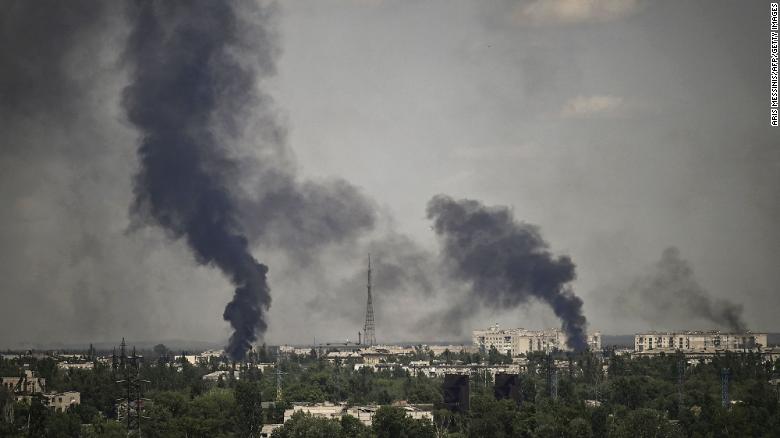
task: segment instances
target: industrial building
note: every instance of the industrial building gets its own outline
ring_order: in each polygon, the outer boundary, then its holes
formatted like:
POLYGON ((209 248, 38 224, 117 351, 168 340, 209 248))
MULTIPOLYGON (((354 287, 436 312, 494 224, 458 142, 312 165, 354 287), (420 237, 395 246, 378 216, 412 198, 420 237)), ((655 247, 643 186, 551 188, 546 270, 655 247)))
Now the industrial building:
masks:
MULTIPOLYGON (((545 352, 551 352, 557 350, 568 350, 566 334, 562 330, 555 328, 547 330, 531 330, 520 328, 500 329, 499 324, 495 325, 486 329, 477 329, 472 331, 472 340, 474 347, 483 352, 487 352, 493 347, 503 354, 510 354, 514 356, 540 351, 545 352)), ((586 335, 589 348, 594 351, 601 349, 601 332, 596 332, 586 335)))
POLYGON ((638 353, 647 352, 664 351, 703 352, 756 350, 767 346, 767 333, 754 333, 749 331, 741 332, 722 332, 715 330, 709 331, 683 331, 661 332, 653 331, 635 334, 634 343, 634 351, 638 353))

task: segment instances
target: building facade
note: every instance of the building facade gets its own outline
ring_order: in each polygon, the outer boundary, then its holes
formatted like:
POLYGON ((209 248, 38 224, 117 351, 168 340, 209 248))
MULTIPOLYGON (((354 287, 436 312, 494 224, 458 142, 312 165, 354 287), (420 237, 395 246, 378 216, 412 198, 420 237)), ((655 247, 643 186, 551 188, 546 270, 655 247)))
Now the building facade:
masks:
POLYGON ((675 351, 679 350, 685 352, 712 351, 741 351, 762 348, 767 346, 767 333, 754 333, 749 331, 738 333, 730 333, 713 330, 714 331, 689 331, 659 332, 653 331, 635 334, 634 352, 661 351, 675 351))
MULTIPOLYGON (((472 341, 475 348, 483 352, 488 352, 492 346, 502 353, 517 356, 534 352, 549 352, 557 350, 569 350, 567 343, 567 336, 562 330, 555 328, 547 330, 529 330, 522 328, 501 329, 498 324, 486 329, 472 330, 472 341)), ((587 335, 588 346, 592 350, 601 350, 601 332, 594 332, 587 335)))
POLYGON ((47 394, 45 396, 48 401, 48 406, 58 412, 64 412, 69 408, 80 404, 80 393, 75 391, 66 391, 66 392, 47 394))
POLYGON ((37 394, 43 392, 46 384, 44 378, 37 377, 34 371, 28 370, 24 370, 24 373, 20 376, 16 376, 0 377, 0 386, 1 386, 9 391, 19 394, 37 394))

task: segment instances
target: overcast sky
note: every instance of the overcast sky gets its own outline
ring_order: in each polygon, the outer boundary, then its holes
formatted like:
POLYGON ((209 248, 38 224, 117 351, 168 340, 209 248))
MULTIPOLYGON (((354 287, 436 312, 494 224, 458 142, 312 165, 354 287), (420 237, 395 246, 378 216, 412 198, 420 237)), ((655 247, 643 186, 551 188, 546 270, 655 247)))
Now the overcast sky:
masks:
MULTIPOLYGON (((371 251, 376 262, 375 306, 378 341, 467 339, 471 329, 495 323, 537 329, 560 325, 553 313, 540 303, 503 311, 473 309, 464 315, 458 331, 422 324, 462 293, 462 286, 441 278, 436 260, 440 245, 426 216, 426 203, 438 193, 510 207, 517 220, 537 225, 554 254, 569 255, 578 267, 573 289, 583 300, 590 328, 617 335, 646 329, 727 328, 695 311, 659 312, 646 285, 666 265, 660 262, 671 246, 687 269, 681 281, 713 302, 740 305, 745 326, 756 331, 780 331, 777 314, 780 309, 780 129, 769 127, 768 2, 599 0, 455 1, 324 0, 283 2, 269 8, 278 46, 275 75, 257 84, 273 101, 274 117, 285 132, 283 163, 302 181, 348 180, 375 210, 376 224, 352 238, 326 245, 307 257, 267 238, 253 241, 253 255, 268 265, 272 296, 267 343, 356 339, 365 312, 365 253, 371 251)), ((32 343, 173 339, 222 341, 231 333, 221 311, 233 292, 220 272, 209 266, 198 266, 185 245, 153 227, 133 228, 130 217, 138 135, 120 106, 128 68, 121 55, 129 27, 124 8, 110 4, 95 12, 88 2, 33 12, 10 0, 0 5, 0 64, 12 66, 0 78, 0 275, 0 347, 32 343)), ((672 294, 658 290, 659 307, 678 308, 672 294)))

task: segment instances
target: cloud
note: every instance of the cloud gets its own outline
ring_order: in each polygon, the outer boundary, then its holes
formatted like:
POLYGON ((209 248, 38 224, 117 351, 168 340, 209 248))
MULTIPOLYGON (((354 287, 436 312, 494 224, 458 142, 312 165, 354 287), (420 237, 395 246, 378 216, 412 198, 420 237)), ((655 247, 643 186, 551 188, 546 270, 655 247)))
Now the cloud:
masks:
POLYGON ((513 18, 516 23, 542 26, 547 25, 562 25, 582 23, 604 22, 616 20, 633 14, 638 8, 639 0, 533 0, 521 4, 516 7, 513 14, 513 18))
POLYGON ((614 115, 620 110, 624 108, 624 102, 622 97, 606 95, 596 95, 592 96, 578 96, 567 101, 564 105, 561 111, 561 116, 571 118, 610 115, 614 115))

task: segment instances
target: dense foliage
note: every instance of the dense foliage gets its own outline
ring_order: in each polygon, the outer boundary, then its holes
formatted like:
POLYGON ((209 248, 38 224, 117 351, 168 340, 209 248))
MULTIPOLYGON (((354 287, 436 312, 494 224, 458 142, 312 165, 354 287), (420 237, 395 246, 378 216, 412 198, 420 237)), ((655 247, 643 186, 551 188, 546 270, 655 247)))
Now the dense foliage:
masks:
MULTIPOLYGON (((442 403, 442 379, 411 375, 399 366, 376 372, 368 367, 359 368, 328 362, 310 354, 281 361, 282 399, 275 403, 262 403, 277 399, 277 378, 276 369, 240 368, 209 384, 201 377, 226 365, 215 361, 197 366, 167 359, 163 349, 147 353, 147 360, 131 371, 147 383, 142 384, 145 411, 141 424, 144 437, 233 437, 256 436, 262 425, 283 423, 284 410, 296 402, 346 402, 353 405, 369 404, 382 405, 369 428, 350 415, 333 420, 297 413, 273 434, 275 438, 298 437, 697 437, 774 437, 780 430, 780 393, 774 384, 780 363, 763 362, 759 353, 730 353, 714 357, 710 362, 688 360, 676 355, 634 359, 618 355, 558 355, 556 362, 541 354, 528 356, 527 371, 520 376, 519 400, 495 400, 490 374, 476 373, 471 377, 471 407, 467 413, 449 412, 442 403), (398 401, 428 405, 434 412, 433 420, 413 420, 401 408, 387 406, 398 401), (725 408, 721 399, 722 370, 728 369, 730 402, 725 408), (548 369, 556 363, 555 391, 548 369)), ((81 404, 61 413, 47 408, 40 397, 33 397, 30 402, 17 402, 9 391, 0 389, 0 437, 126 437, 126 423, 118 420, 117 401, 126 395, 123 370, 96 361, 93 370, 60 370, 52 358, 37 359, 0 359, 1 375, 19 375, 25 366, 46 378, 47 391, 75 390, 81 392, 81 404)), ((507 357, 490 351, 485 356, 446 352, 436 359, 464 363, 506 363, 507 357)))

